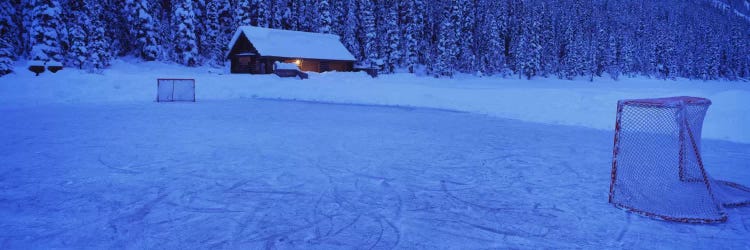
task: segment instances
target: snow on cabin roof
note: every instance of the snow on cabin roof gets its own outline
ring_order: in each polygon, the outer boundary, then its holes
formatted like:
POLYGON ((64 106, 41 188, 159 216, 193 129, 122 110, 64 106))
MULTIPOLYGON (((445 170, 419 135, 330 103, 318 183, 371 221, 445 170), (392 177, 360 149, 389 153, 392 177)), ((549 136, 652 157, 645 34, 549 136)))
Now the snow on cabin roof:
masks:
POLYGON ((251 42, 261 56, 268 56, 292 58, 315 59, 336 60, 355 61, 355 58, 341 42, 339 36, 330 34, 315 33, 264 28, 249 26, 240 26, 234 35, 229 45, 230 52, 242 34, 251 42))

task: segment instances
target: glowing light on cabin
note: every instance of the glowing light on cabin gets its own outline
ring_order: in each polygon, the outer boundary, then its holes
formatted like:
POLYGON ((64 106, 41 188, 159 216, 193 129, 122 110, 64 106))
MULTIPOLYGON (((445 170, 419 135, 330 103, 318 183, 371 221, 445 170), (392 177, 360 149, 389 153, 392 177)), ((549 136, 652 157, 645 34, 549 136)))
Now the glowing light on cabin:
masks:
POLYGON ((294 62, 298 67, 301 63, 301 60, 299 59, 295 60, 294 62))

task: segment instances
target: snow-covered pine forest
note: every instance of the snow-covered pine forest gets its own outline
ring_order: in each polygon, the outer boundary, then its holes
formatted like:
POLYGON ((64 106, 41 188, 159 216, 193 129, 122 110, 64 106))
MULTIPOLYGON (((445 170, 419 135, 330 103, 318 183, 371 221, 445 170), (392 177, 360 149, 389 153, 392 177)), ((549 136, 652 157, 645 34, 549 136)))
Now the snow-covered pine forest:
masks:
POLYGON ((337 34, 361 62, 381 65, 383 73, 405 70, 424 72, 437 77, 450 77, 457 72, 483 75, 514 74, 529 78, 539 76, 563 78, 606 76, 613 77, 643 75, 661 78, 722 79, 737 80, 750 78, 750 22, 741 12, 715 0, 557 0, 553 1, 533 0, 373 0, 123 0, 8 0, 0 2, 0 75, 9 74, 16 60, 53 60, 63 62, 65 66, 98 71, 106 69, 115 57, 134 56, 146 61, 172 61, 189 66, 205 65, 220 66, 224 64, 228 41, 239 24, 274 28, 337 34))

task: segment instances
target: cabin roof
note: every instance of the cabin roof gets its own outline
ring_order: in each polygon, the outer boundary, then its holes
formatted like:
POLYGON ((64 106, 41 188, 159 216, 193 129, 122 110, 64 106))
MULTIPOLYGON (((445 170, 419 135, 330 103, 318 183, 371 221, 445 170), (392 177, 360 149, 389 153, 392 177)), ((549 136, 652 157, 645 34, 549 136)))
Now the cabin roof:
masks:
POLYGON ((240 26, 234 35, 229 45, 229 54, 241 36, 245 36, 250 41, 257 51, 260 56, 312 59, 355 61, 354 57, 342 43, 337 35, 285 30, 273 29, 250 26, 240 26))

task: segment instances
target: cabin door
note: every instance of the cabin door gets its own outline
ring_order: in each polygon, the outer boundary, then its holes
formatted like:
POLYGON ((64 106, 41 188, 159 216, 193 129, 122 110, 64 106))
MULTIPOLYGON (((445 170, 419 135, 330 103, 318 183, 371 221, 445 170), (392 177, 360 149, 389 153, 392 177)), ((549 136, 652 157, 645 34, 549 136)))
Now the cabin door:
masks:
POLYGON ((251 56, 238 56, 233 60, 232 65, 232 72, 235 73, 255 73, 257 59, 255 57, 251 56))

